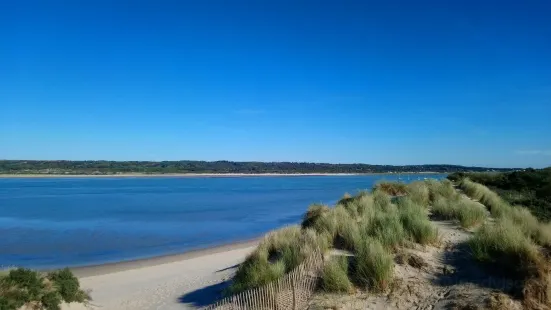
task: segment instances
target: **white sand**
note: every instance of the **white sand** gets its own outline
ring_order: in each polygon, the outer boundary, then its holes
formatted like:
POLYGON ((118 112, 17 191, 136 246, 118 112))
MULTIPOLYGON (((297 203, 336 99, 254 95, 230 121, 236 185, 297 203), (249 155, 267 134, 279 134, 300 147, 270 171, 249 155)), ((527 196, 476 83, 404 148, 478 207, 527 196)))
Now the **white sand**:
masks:
MULTIPOLYGON (((91 309, 114 310, 132 309, 136 310, 161 309, 165 310, 174 309, 195 309, 206 305, 218 296, 222 287, 221 283, 231 277, 237 264, 241 263, 247 255, 254 249, 254 245, 248 244, 221 251, 211 251, 205 254, 181 260, 134 269, 124 270, 102 274, 101 267, 97 267, 99 274, 80 278, 82 289, 90 289, 93 300, 91 304, 91 309)), ((62 307, 66 309, 76 310, 85 309, 83 305, 73 304, 62 307)))

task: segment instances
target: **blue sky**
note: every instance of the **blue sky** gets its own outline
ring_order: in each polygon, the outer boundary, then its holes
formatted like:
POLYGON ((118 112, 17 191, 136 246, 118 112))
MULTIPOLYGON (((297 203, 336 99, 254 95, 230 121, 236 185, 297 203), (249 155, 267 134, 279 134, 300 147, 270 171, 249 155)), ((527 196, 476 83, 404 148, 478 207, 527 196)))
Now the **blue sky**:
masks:
POLYGON ((418 164, 441 163, 506 167, 551 166, 551 1, 333 1, 114 1, 2 1, 0 7, 0 159, 216 160, 297 161, 386 164, 418 164))

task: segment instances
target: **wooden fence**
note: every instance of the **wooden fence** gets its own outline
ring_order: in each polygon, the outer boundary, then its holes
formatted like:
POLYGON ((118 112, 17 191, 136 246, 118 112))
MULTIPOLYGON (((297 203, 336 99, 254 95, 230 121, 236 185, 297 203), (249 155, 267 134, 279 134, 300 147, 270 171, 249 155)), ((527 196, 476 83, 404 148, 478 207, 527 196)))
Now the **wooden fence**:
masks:
POLYGON ((227 297, 203 309, 206 310, 247 310, 251 309, 276 310, 299 310, 308 308, 308 302, 316 287, 318 278, 323 266, 323 254, 316 252, 292 271, 276 281, 255 289, 249 290, 233 296, 227 297))

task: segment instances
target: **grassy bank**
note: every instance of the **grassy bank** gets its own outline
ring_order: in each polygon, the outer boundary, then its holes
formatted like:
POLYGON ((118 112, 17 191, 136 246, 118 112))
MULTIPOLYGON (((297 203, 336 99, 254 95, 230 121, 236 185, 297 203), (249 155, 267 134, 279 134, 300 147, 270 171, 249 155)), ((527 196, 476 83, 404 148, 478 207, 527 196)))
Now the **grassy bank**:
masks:
POLYGON ((511 205, 497 194, 485 186, 463 178, 458 185, 469 197, 459 193, 451 182, 430 180, 408 184, 396 183, 379 183, 370 192, 364 191, 354 196, 346 195, 333 206, 314 204, 309 207, 300 225, 288 227, 268 234, 257 248, 238 269, 230 290, 234 293, 261 286, 281 277, 298 265, 314 251, 322 251, 327 258, 321 275, 319 288, 325 292, 347 294, 358 291, 371 292, 387 291, 394 281, 395 261, 406 248, 414 248, 419 245, 439 245, 439 235, 429 217, 434 217, 454 221, 460 226, 475 231, 466 243, 472 258, 490 274, 495 274, 519 283, 511 293, 522 300, 526 309, 542 309, 551 306, 551 286, 547 250, 551 245, 551 225, 540 221, 526 208, 511 205))
POLYGON ((481 184, 489 188, 497 194, 508 203, 512 205, 521 205, 529 209, 538 219, 547 221, 551 219, 551 167, 543 169, 527 169, 523 171, 508 172, 500 173, 496 172, 492 173, 470 173, 462 172, 449 174, 448 179, 458 182, 463 179, 467 178, 474 182, 481 184))
POLYGON ((551 246, 551 224, 539 221, 528 209, 520 206, 513 206, 499 195, 484 185, 474 182, 467 178, 463 178, 458 182, 459 187, 470 197, 479 201, 486 206, 494 218, 494 222, 485 224, 469 241, 470 246, 474 259, 485 265, 490 271, 523 283, 515 293, 523 298, 525 307, 531 309, 541 309, 551 307, 551 277, 548 253, 551 246))
POLYGON ((321 287, 326 291, 346 292, 356 288, 374 291, 386 290, 392 281, 394 264, 393 255, 400 247, 413 243, 424 244, 434 244, 438 242, 438 231, 429 221, 427 208, 430 197, 428 185, 424 182, 418 182, 399 188, 411 194, 393 199, 389 194, 393 185, 380 185, 372 193, 362 192, 354 196, 346 195, 333 207, 317 204, 310 206, 305 215, 302 224, 281 229, 268 234, 256 249, 239 268, 229 291, 235 293, 266 284, 282 276, 294 268, 315 251, 326 253, 330 250, 335 249, 350 252, 349 258, 339 256, 333 257, 325 267, 321 287))

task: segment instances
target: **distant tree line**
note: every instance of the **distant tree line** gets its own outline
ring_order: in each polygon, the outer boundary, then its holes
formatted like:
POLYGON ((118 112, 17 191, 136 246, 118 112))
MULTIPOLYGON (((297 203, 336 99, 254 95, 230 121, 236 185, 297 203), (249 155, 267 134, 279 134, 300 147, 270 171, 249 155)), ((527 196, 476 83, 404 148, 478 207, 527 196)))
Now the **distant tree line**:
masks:
POLYGON ((473 181, 485 185, 499 194, 504 199, 511 204, 524 206, 530 209, 532 213, 542 220, 551 220, 551 167, 541 169, 527 169, 520 171, 516 171, 501 173, 473 173, 459 172, 448 175, 448 179, 454 181, 458 181, 463 178, 467 177, 473 181))
POLYGON ((514 169, 475 167, 468 167, 456 165, 404 165, 400 166, 360 164, 338 164, 295 162, 243 162, 221 161, 163 161, 159 162, 147 161, 70 161, 62 160, 52 161, 30 160, 0 160, 0 174, 63 174, 86 175, 106 175, 130 173, 155 174, 186 173, 241 173, 245 174, 266 173, 283 173, 287 174, 314 173, 363 173, 434 172, 446 173, 463 172, 510 171, 514 169))

